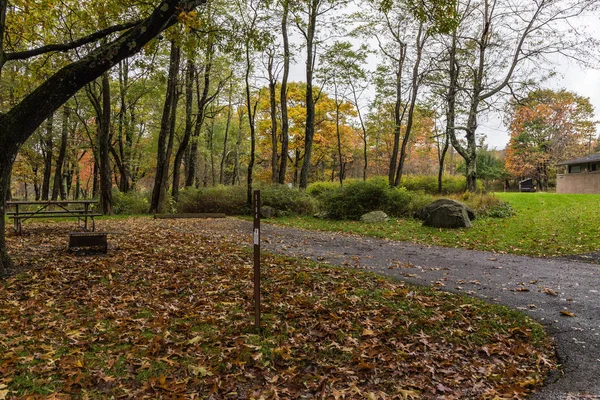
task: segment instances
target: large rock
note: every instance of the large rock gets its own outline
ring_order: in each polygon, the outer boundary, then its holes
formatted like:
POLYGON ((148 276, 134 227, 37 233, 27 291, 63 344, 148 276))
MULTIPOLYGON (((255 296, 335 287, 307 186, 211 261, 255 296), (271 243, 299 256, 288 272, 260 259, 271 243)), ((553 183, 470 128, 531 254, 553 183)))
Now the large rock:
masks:
POLYGON ((476 219, 475 212, 469 207, 465 204, 456 200, 444 198, 433 201, 422 209, 416 213, 415 217, 422 220, 426 220, 431 212, 439 207, 443 205, 450 205, 448 206, 463 208, 466 212, 468 217, 471 221, 476 219))
POLYGON ((475 214, 473 210, 465 204, 455 200, 449 199, 439 199, 426 206, 416 216, 424 220, 423 225, 439 228, 469 228, 472 226, 471 219, 475 219, 475 214))
POLYGON ((388 217, 386 213, 382 211, 373 211, 368 213, 364 214, 360 217, 360 221, 362 222, 369 223, 379 223, 388 221, 388 217))
POLYGON ((260 211, 261 218, 269 219, 277 216, 277 210, 274 208, 270 206, 261 206, 260 211))
POLYGON ((429 226, 439 228, 470 228, 472 225, 467 213, 466 209, 448 204, 444 204, 431 211, 423 223, 424 226, 429 226))

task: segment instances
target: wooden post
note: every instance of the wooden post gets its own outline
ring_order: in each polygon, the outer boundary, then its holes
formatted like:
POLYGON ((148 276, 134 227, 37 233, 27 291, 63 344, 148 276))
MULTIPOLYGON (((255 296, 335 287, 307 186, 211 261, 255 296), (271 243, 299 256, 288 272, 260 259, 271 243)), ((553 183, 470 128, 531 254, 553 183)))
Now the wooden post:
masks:
POLYGON ((254 246, 254 290, 255 312, 255 327, 257 331, 260 331, 260 312, 261 314, 260 305, 260 261, 260 190, 254 190, 254 228, 253 232, 254 246))

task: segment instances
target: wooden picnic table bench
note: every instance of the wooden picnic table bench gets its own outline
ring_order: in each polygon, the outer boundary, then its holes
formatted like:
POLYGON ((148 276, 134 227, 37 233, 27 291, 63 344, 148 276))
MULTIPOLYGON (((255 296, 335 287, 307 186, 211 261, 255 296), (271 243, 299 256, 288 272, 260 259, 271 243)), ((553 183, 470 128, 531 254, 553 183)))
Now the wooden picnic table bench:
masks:
POLYGON ((9 201, 6 203, 7 207, 13 207, 15 211, 9 211, 5 214, 11 219, 13 219, 15 232, 22 235, 22 222, 29 219, 38 218, 77 218, 79 224, 87 231, 89 230, 88 221, 91 221, 91 230, 95 232, 95 222, 94 218, 103 215, 94 211, 92 205, 98 204, 96 200, 50 200, 46 201, 9 201))

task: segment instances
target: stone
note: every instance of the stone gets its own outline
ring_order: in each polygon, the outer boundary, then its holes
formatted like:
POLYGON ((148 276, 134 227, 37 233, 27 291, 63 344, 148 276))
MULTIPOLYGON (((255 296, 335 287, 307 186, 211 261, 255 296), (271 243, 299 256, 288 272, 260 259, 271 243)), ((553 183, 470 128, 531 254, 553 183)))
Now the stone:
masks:
POLYGON ((329 218, 329 214, 325 211, 321 211, 319 212, 314 214, 313 217, 319 219, 327 219, 329 218))
POLYGON ((270 206, 261 206, 260 213, 262 218, 266 218, 267 219, 275 217, 277 213, 277 210, 274 208, 270 206))
POLYGON ((386 213, 382 211, 373 211, 368 213, 364 214, 360 217, 360 221, 362 222, 369 223, 379 223, 388 221, 388 217, 386 213))
POLYGON ((459 207, 465 209, 470 221, 477 219, 475 213, 470 207, 463 203, 459 201, 445 198, 440 199, 436 200, 426 206, 415 214, 415 217, 422 220, 426 220, 429 214, 434 210, 439 207, 443 205, 450 205, 454 207, 459 207))
POLYGON ((437 228, 470 228, 472 225, 466 208, 452 204, 442 204, 430 211, 427 215, 423 223, 424 226, 436 227, 437 228))

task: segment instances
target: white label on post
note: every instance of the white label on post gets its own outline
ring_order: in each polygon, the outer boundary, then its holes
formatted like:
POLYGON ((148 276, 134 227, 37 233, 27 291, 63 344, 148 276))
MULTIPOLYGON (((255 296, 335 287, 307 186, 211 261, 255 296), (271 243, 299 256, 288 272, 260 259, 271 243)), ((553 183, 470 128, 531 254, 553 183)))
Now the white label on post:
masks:
POLYGON ((260 244, 260 240, 259 229, 254 229, 254 245, 258 245, 260 244))

